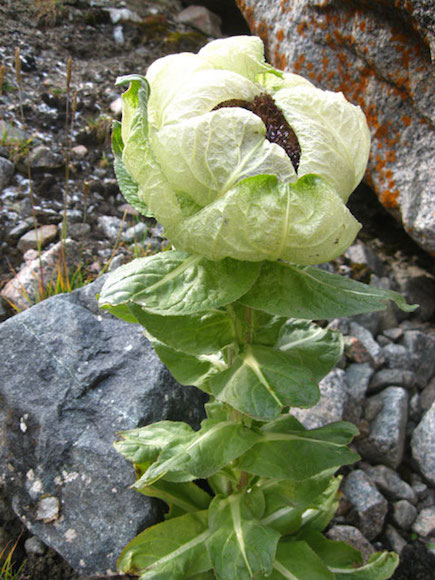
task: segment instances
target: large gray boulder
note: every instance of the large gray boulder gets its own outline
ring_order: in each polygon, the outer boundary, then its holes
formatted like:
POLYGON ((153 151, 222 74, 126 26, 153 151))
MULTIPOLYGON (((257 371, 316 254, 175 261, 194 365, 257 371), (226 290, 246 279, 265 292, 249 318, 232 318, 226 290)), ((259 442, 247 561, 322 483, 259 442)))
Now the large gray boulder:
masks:
POLYGON ((403 225, 411 237, 431 254, 435 254, 435 197, 432 193, 435 189, 435 160, 433 153, 435 142, 434 122, 435 110, 433 99, 435 85, 432 66, 435 59, 435 14, 432 2, 421 0, 394 2, 387 0, 346 2, 331 0, 236 0, 253 33, 259 35, 266 44, 268 58, 276 66, 305 76, 321 88, 343 92, 350 101, 361 106, 366 114, 372 137, 371 157, 366 175, 367 182, 372 185, 382 203, 403 225))
POLYGON ((101 285, 101 281, 69 294, 53 297, 0 324, 0 351, 3 355, 0 388, 0 479, 16 513, 30 531, 56 550, 82 575, 104 575, 115 572, 117 556, 128 541, 141 530, 157 521, 162 515, 162 508, 158 501, 147 498, 128 488, 134 481, 133 467, 116 452, 112 445, 117 432, 164 419, 185 420, 197 427, 203 415, 204 396, 197 389, 179 386, 160 362, 138 326, 126 323, 98 310, 95 297, 101 285))

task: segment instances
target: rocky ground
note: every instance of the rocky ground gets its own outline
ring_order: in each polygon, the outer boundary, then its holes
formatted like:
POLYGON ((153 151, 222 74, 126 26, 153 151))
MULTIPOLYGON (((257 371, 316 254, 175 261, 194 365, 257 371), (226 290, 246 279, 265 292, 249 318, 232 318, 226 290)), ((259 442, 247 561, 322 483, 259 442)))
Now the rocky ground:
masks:
MULTIPOLYGON (((2 320, 13 314, 13 307, 24 309, 44 292, 37 281, 41 270, 34 237, 35 220, 40 231, 45 280, 57 278, 63 255, 58 243, 63 221, 66 225, 65 257, 69 265, 71 286, 98 278, 112 256, 112 266, 162 247, 160 226, 135 214, 124 202, 114 178, 110 145, 110 124, 119 114, 119 91, 113 86, 117 75, 143 73, 153 60, 168 53, 198 49, 214 35, 248 32, 242 20, 231 11, 232 2, 198 2, 220 11, 223 23, 206 13, 193 26, 179 17, 184 5, 176 0, 145 1, 91 0, 3 0, 0 4, 0 65, 4 63, 0 111, 0 242, 1 248, 0 285, 6 298, 0 306, 2 320), (22 70, 17 72, 17 47, 22 70), (19 282, 9 283, 21 271, 19 282)), ((365 226, 359 241, 331 267, 345 275, 403 292, 408 300, 422 305, 411 317, 392 309, 383 314, 364 315, 351 321, 333 321, 346 336, 346 351, 340 368, 322 385, 329 404, 315 409, 311 421, 353 420, 362 432, 356 445, 363 461, 346 474, 340 509, 329 535, 354 541, 367 552, 388 547, 401 553, 403 562, 393 578, 430 580, 435 558, 435 470, 432 440, 435 422, 435 324, 435 268, 432 260, 408 238, 394 220, 381 208, 370 188, 361 185, 350 201, 351 210, 365 226)), ((19 560, 26 559, 21 579, 54 579, 80 578, 63 559, 24 529, 16 551, 19 560)), ((0 549, 20 533, 20 526, 4 497, 0 502, 0 549)))

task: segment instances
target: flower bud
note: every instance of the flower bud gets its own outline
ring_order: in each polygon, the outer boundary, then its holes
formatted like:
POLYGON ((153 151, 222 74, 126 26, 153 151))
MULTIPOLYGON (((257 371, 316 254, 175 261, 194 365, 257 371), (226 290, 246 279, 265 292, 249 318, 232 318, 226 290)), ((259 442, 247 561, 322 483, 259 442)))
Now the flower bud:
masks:
POLYGON ((143 213, 153 216, 164 225, 166 235, 177 248, 215 260, 229 257, 240 260, 254 261, 283 259, 301 265, 325 262, 342 253, 353 241, 360 226, 344 204, 362 178, 368 159, 370 140, 367 124, 361 109, 349 103, 342 94, 319 90, 303 77, 274 69, 265 62, 262 43, 259 38, 243 36, 213 41, 200 50, 198 54, 183 53, 162 58, 151 64, 146 76, 132 75, 119 79, 118 84, 131 84, 124 94, 122 127, 114 127, 115 168, 121 188, 129 201, 143 213))

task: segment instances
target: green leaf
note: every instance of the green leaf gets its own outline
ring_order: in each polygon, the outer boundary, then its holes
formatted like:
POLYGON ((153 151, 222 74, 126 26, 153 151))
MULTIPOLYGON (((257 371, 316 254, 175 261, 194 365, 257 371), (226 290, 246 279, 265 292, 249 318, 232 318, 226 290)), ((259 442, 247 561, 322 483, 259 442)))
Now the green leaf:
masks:
POLYGON ((253 513, 251 507, 244 494, 234 494, 227 497, 216 496, 210 505, 209 512, 209 524, 212 534, 207 540, 207 546, 216 576, 219 580, 250 580, 259 574, 269 574, 272 568, 277 544, 280 536, 279 532, 265 526, 258 520, 258 514, 253 513))
POLYGON ((133 304, 129 308, 136 320, 146 328, 147 332, 159 341, 172 348, 182 352, 194 355, 211 354, 219 351, 234 341, 234 332, 231 320, 225 311, 215 309, 188 316, 164 316, 148 313, 140 306, 133 304))
POLYGON ((208 386, 208 380, 212 375, 222 371, 226 366, 224 361, 215 356, 209 356, 203 355, 197 356, 186 354, 171 348, 148 336, 153 347, 160 359, 168 368, 176 380, 183 385, 192 385, 197 387, 210 394, 210 390, 208 386))
POLYGON ((132 462, 140 464, 151 461, 155 461, 159 454, 168 446, 191 440, 195 433, 189 425, 183 422, 164 421, 160 421, 144 427, 129 430, 119 433, 121 440, 114 443, 115 448, 127 459, 132 462))
POLYGON ((207 419, 202 422, 200 430, 196 432, 189 438, 180 437, 176 442, 171 442, 141 477, 134 486, 138 488, 151 484, 162 477, 170 481, 179 480, 176 472, 188 473, 194 475, 191 479, 209 477, 227 464, 241 455, 251 447, 259 439, 259 435, 256 431, 246 428, 242 424, 228 421, 224 422, 207 419))
POLYGON ((121 130, 121 125, 118 121, 114 121, 112 128, 112 150, 114 154, 114 168, 119 187, 121 191, 128 203, 143 215, 149 216, 153 215, 149 211, 147 206, 138 194, 139 186, 133 179, 127 170, 122 159, 124 147, 121 130))
POLYGON ((322 531, 329 523, 336 513, 339 501, 338 493, 342 478, 343 477, 336 477, 331 479, 326 489, 317 497, 312 506, 305 510, 302 514, 302 523, 301 530, 308 531, 322 531))
POLYGON ((353 569, 363 563, 362 557, 359 551, 342 541, 335 541, 327 539, 324 535, 319 532, 311 532, 298 533, 298 539, 306 542, 316 553, 328 567, 344 567, 353 569))
POLYGON ((182 580, 211 569, 211 565, 205 545, 206 540, 210 534, 207 524, 208 511, 201 511, 165 521, 147 529, 131 541, 122 552, 118 561, 118 568, 121 573, 140 575, 140 580, 182 580))
POLYGON ((247 345, 243 353, 237 356, 230 368, 210 378, 209 384, 213 394, 216 398, 229 404, 238 410, 254 418, 265 420, 272 419, 278 416, 284 406, 309 407, 315 405, 319 398, 319 390, 311 372, 301 366, 285 353, 272 348, 254 345, 247 345))
POLYGON ((370 556, 368 562, 364 565, 360 552, 344 542, 330 540, 326 538, 321 534, 317 532, 304 533, 297 536, 301 539, 308 543, 312 549, 322 560, 328 567, 330 571, 334 573, 337 580, 344 580, 348 578, 357 578, 361 580, 386 580, 392 576, 399 562, 398 554, 385 552, 376 552, 370 556))
POLYGON ((395 569, 396 569, 399 563, 399 555, 393 552, 376 552, 371 555, 365 565, 355 569, 347 569, 332 567, 329 569, 334 573, 337 580, 355 579, 364 580, 386 580, 392 577, 395 569))
POLYGON ((189 512, 194 512, 207 509, 212 498, 208 493, 192 482, 180 482, 174 483, 160 479, 151 486, 145 486, 137 488, 139 492, 148 497, 154 497, 162 500, 168 504, 171 517, 175 515, 182 515, 189 512))
POLYGON ((407 304, 401 295, 389 290, 385 290, 363 284, 342 276, 329 273, 314 267, 300 267, 280 262, 264 262, 260 274, 256 282, 248 293, 239 300, 244 304, 262 310, 275 315, 312 320, 355 315, 361 313, 383 310, 389 300, 395 302, 398 307, 405 311, 413 311, 417 306, 407 304))
POLYGON ((302 524, 302 518, 307 507, 314 508, 321 493, 324 492, 331 480, 331 473, 327 471, 318 476, 301 481, 296 482, 289 480, 278 481, 269 479, 259 480, 256 485, 263 491, 265 499, 266 505, 265 511, 262 519, 262 523, 278 530, 282 535, 292 534, 298 530, 302 524))
POLYGON ((258 276, 259 264, 226 259, 219 262, 211 262, 202 257, 175 250, 134 260, 111 273, 105 283, 101 292, 99 301, 100 307, 108 308, 131 302, 139 305, 150 313, 165 315, 191 315, 229 304, 248 291, 258 276))
POLYGON ((297 580, 335 580, 335 576, 325 565, 312 549, 305 542, 299 541, 281 541, 278 546, 276 559, 273 565, 273 573, 267 577, 271 580, 280 580, 284 579, 297 580))
POLYGON ((325 376, 332 370, 341 356, 343 348, 343 341, 340 333, 326 329, 320 327, 303 320, 289 320, 281 329, 276 345, 279 350, 286 353, 290 360, 294 358, 295 364, 309 368, 313 374, 316 381, 320 381, 325 376))
POLYGON ((243 456, 239 460, 238 468, 259 476, 280 479, 304 480, 325 470, 353 463, 360 458, 357 454, 349 450, 346 446, 357 433, 357 429, 349 423, 339 422, 318 429, 306 430, 291 414, 279 418, 271 423, 265 425, 261 430, 263 434, 262 440, 258 442, 243 456))

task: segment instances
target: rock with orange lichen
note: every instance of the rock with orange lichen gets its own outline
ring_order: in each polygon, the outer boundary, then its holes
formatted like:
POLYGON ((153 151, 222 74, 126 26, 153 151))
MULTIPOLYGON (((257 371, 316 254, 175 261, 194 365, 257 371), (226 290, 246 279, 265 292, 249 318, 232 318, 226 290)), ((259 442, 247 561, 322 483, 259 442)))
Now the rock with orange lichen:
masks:
POLYGON ((423 0, 359 0, 355 3, 339 2, 332 0, 236 0, 252 31, 264 40, 268 57, 273 65, 305 76, 321 88, 343 92, 350 101, 361 106, 366 114, 372 136, 371 156, 365 179, 374 189, 383 205, 399 220, 412 238, 431 254, 435 255, 435 157, 435 108, 434 104, 435 82, 433 67, 435 60, 435 14, 423 0))

